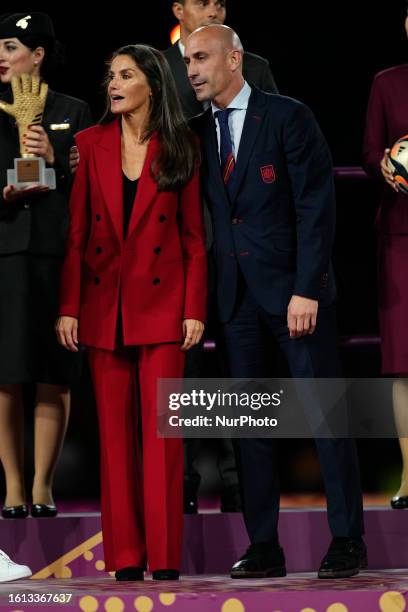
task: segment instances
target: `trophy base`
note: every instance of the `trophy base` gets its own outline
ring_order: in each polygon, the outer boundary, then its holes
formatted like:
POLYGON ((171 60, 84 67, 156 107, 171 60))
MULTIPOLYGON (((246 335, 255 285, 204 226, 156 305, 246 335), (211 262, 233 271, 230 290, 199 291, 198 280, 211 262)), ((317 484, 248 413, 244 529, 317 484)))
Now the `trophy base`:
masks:
POLYGON ((47 168, 43 158, 33 157, 35 158, 18 158, 14 160, 14 169, 7 170, 7 184, 15 186, 18 189, 22 189, 39 185, 48 187, 51 191, 56 189, 56 176, 53 168, 47 168))

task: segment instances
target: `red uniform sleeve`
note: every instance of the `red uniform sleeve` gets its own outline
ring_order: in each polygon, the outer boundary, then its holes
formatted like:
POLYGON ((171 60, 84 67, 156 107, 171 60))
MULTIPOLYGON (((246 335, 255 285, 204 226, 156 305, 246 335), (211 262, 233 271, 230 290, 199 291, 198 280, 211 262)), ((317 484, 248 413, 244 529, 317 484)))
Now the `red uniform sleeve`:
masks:
POLYGON ((185 273, 185 298, 183 318, 198 320, 204 322, 206 318, 207 298, 207 257, 205 245, 205 233, 202 202, 201 198, 199 169, 198 165, 193 176, 181 191, 180 202, 180 227, 185 273))
POLYGON ((377 75, 374 80, 371 90, 368 105, 363 147, 363 166, 367 173, 377 177, 381 177, 380 162, 383 157, 385 148, 388 146, 388 139, 387 126, 383 98, 383 88, 381 85, 381 81, 377 75))

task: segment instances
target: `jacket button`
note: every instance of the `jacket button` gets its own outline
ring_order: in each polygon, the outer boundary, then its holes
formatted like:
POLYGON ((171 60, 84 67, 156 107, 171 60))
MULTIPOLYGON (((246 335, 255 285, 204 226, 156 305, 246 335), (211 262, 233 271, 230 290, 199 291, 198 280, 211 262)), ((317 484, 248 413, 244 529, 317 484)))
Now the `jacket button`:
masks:
POLYGON ((102 248, 101 246, 97 246, 95 250, 96 252, 96 254, 101 254, 103 249, 102 248))
POLYGON ((232 220, 232 224, 234 225, 242 223, 242 220, 238 218, 233 218, 232 220))
POLYGON ((243 257, 241 256, 248 256, 249 254, 249 252, 247 251, 243 251, 245 252, 241 252, 240 251, 239 256, 243 257))
POLYGON ((101 281, 100 278, 101 277, 96 276, 94 279, 94 283, 95 285, 99 285, 101 281))
POLYGON ((166 221, 167 219, 166 215, 160 215, 159 220, 160 223, 162 223, 166 221))
POLYGON ((25 209, 29 209, 30 208, 30 204, 29 203, 25 203, 24 206, 25 209))
POLYGON ((96 214, 95 217, 97 222, 99 222, 101 220, 101 216, 100 214, 96 214))
POLYGON ((158 278, 154 278, 152 282, 153 282, 153 285, 157 285, 160 284, 160 279, 158 278))
POLYGON ((162 250, 161 247, 157 246, 159 247, 157 247, 154 249, 154 253, 157 255, 161 253, 162 250))

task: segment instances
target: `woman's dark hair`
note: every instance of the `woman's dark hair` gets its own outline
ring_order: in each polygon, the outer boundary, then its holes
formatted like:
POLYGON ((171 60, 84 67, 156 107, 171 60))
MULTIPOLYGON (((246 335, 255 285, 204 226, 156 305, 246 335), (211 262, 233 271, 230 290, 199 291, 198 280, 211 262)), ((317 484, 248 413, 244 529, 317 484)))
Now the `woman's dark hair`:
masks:
POLYGON ((41 77, 46 81, 53 77, 62 66, 65 60, 65 48, 63 44, 56 40, 50 37, 31 35, 33 36, 26 36, 22 42, 26 46, 32 51, 39 47, 43 47, 45 52, 43 61, 40 69, 41 77))
POLYGON ((8 13, 0 15, 0 38, 16 38, 24 45, 32 51, 39 47, 44 48, 45 54, 40 70, 41 75, 46 81, 55 74, 64 62, 65 50, 64 46, 56 39, 54 27, 51 17, 47 14, 42 12, 29 12, 29 14, 21 13, 8 13))
MULTIPOLYGON (((121 48, 114 53, 108 65, 108 67, 117 56, 124 55, 131 57, 139 69, 144 73, 151 91, 151 103, 149 123, 143 136, 143 143, 150 139, 153 133, 157 131, 161 144, 160 154, 157 159, 152 162, 151 172, 159 191, 169 191, 176 190, 184 186, 191 177, 198 159, 198 148, 195 137, 188 125, 184 116, 172 73, 168 64, 162 53, 155 49, 146 45, 128 45, 121 48)), ((112 121, 116 116, 110 112, 110 101, 107 95, 107 103, 105 112, 100 122, 105 123, 112 121)))

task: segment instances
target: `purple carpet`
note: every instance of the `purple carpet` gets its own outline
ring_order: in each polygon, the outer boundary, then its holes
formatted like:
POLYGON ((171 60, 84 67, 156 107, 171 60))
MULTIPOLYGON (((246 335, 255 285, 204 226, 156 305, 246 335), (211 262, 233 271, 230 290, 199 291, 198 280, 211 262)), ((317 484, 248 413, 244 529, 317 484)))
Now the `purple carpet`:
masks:
MULTIPOLYGON (((17 561, 30 565, 36 578, 67 578, 100 577, 104 576, 102 537, 100 530, 100 516, 96 513, 84 514, 62 514, 53 519, 0 520, 0 546, 17 561)), ((188 575, 227 574, 231 566, 247 547, 248 541, 241 514, 204 513, 185 517, 183 560, 183 573, 188 575)), ((284 548, 289 572, 313 572, 317 569, 330 541, 330 536, 324 510, 319 509, 282 510, 279 523, 280 539, 284 548)), ((366 536, 370 569, 389 569, 408 568, 408 512, 376 507, 365 511, 366 536)))
POLYGON ((85 612, 121 612, 133 610, 141 612, 241 612, 403 612, 407 606, 408 577, 405 571, 388 570, 375 572, 365 572, 354 578, 340 581, 318 581, 311 575, 304 574, 292 575, 285 578, 244 581, 231 580, 223 576, 188 577, 178 582, 157 583, 148 579, 141 583, 117 583, 111 578, 28 581, 0 585, 0 610, 8 611, 17 610, 81 610, 85 612), (58 604, 62 597, 69 603, 58 604))

